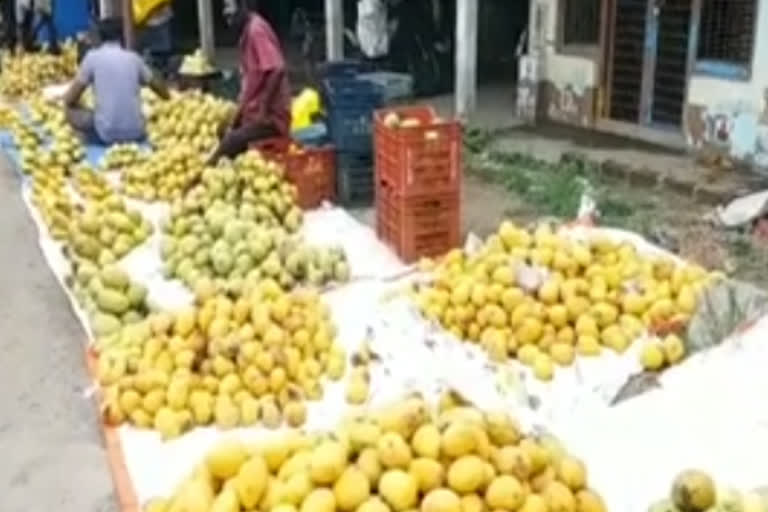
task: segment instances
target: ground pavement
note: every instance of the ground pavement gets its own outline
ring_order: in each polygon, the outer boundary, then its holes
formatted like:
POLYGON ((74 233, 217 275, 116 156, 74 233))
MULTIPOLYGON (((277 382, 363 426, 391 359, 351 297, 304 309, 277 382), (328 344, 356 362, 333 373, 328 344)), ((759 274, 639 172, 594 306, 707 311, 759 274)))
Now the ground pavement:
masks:
POLYGON ((116 510, 108 467, 93 403, 82 396, 88 385, 83 356, 84 333, 72 312, 66 297, 47 266, 37 244, 37 231, 21 199, 18 178, 9 168, 6 159, 0 155, 0 293, 2 297, 0 308, 0 441, 0 493, 0 509, 4 512, 54 511, 61 512, 111 512, 116 510))

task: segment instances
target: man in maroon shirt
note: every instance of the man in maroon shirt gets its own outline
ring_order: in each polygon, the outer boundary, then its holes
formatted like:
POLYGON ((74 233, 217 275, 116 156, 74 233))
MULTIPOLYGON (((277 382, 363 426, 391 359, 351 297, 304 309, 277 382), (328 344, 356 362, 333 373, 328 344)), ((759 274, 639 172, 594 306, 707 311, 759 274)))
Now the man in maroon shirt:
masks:
POLYGON ((231 25, 241 33, 239 46, 240 54, 241 89, 238 109, 231 125, 223 137, 218 147, 208 161, 214 163, 223 156, 233 157, 247 150, 250 143, 267 138, 286 137, 290 134, 290 111, 291 93, 285 68, 285 62, 278 38, 269 23, 256 12, 258 0, 235 0, 239 2, 234 11, 227 14, 231 25))

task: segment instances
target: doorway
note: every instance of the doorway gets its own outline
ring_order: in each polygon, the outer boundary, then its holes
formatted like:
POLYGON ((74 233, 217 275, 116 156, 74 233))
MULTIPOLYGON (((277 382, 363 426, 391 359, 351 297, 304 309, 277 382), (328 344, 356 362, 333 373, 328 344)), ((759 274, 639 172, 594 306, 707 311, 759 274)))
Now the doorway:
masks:
POLYGON ((603 116, 611 120, 664 129, 681 130, 686 89, 692 5, 692 0, 608 0, 606 35, 607 46, 603 78, 607 99, 603 116))

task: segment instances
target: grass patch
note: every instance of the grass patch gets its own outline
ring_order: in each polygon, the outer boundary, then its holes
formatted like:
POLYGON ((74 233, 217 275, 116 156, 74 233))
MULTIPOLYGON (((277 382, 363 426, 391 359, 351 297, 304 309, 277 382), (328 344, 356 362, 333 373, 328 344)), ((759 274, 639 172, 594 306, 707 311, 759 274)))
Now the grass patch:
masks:
POLYGON ((465 150, 470 154, 479 154, 483 153, 494 139, 492 131, 474 128, 466 128, 463 134, 463 142, 465 150))
POLYGON ((648 213, 653 207, 652 202, 620 185, 601 177, 597 166, 581 159, 569 158, 556 163, 545 162, 524 154, 497 152, 490 152, 480 155, 472 155, 472 170, 482 178, 497 183, 529 205, 535 215, 565 219, 571 219, 577 216, 583 196, 587 193, 596 203, 601 216, 601 223, 626 228, 648 225, 648 213))
MULTIPOLYGON (((582 197, 586 191, 598 207, 600 225, 619 228, 639 234, 656 244, 708 268, 722 270, 734 278, 753 283, 763 289, 768 288, 768 248, 754 242, 749 235, 708 226, 702 219, 705 209, 690 198, 677 195, 672 192, 634 185, 601 174, 596 165, 574 156, 567 157, 558 162, 546 162, 525 154, 490 151, 475 152, 467 149, 468 172, 503 188, 522 205, 509 215, 524 218, 555 218, 566 221, 577 217, 582 197)), ((482 147, 487 147, 487 140, 482 147)))

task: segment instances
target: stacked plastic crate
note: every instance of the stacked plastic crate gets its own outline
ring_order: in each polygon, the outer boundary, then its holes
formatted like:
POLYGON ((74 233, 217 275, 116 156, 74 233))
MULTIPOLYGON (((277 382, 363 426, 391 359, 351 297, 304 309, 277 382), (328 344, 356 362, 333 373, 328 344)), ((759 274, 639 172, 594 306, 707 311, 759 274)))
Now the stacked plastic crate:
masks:
POLYGON ((337 151, 337 174, 336 178, 337 200, 345 206, 358 206, 370 204, 373 196, 372 141, 373 112, 382 105, 382 95, 379 87, 371 81, 361 79, 360 75, 365 69, 364 65, 353 62, 329 64, 325 71, 324 92, 330 136, 337 151))
POLYGON ((461 130, 457 122, 441 120, 430 107, 404 107, 377 111, 375 115, 375 183, 376 229, 378 237, 386 243, 407 263, 421 258, 439 255, 459 245, 461 233, 461 199, 460 194, 462 177, 461 130))

